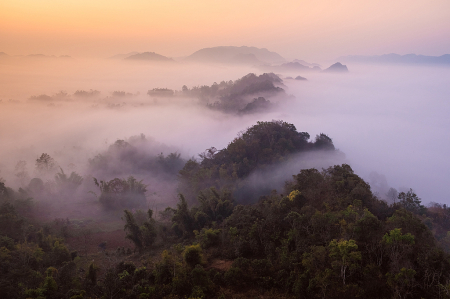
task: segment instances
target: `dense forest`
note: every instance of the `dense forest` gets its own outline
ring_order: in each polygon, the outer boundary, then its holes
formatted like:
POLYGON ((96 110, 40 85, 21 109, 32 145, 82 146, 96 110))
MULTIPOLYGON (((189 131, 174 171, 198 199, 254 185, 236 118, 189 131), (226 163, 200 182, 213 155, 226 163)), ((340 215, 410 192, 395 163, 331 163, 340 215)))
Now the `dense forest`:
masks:
POLYGON ((153 155, 140 151, 138 144, 147 142, 143 136, 115 142, 107 151, 89 159, 91 177, 84 177, 73 171, 68 175, 61 168, 51 180, 44 181, 44 174, 58 166, 51 156, 43 153, 36 161, 36 168, 43 173, 42 178, 32 178, 26 188, 14 190, 0 181, 0 298, 338 298, 450 298, 450 208, 434 202, 426 208, 413 189, 403 192, 390 191, 394 201, 388 203, 372 193, 370 185, 357 175, 348 164, 335 165, 325 169, 300 169, 280 189, 272 190, 272 185, 250 186, 249 177, 256 172, 271 172, 276 165, 287 163, 302 153, 337 153, 331 138, 325 134, 319 134, 313 140, 307 132, 299 132, 294 125, 281 121, 259 122, 241 133, 223 149, 209 148, 197 158, 183 160, 178 153, 153 155), (63 196, 75 193, 84 180, 91 180, 98 210, 97 219, 105 220, 108 226, 123 228, 124 246, 113 247, 95 234, 95 222, 82 214, 75 219, 67 218, 45 219, 46 210, 61 204, 63 196), (149 208, 146 199, 149 187, 139 176, 147 173, 177 179, 178 203, 159 211, 149 208), (110 180, 102 180, 106 171, 118 176, 110 180), (97 244, 94 250, 88 248, 88 242, 97 244), (76 245, 72 242, 75 238, 84 242, 76 245))

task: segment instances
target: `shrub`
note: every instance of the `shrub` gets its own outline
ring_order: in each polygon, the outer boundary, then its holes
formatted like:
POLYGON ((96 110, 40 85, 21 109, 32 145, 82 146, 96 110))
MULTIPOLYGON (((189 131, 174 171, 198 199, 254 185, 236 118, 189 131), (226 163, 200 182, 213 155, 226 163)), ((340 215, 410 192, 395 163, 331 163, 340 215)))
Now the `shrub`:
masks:
POLYGON ((201 248, 199 244, 195 245, 187 246, 184 252, 184 259, 187 264, 191 267, 193 267, 197 265, 197 264, 201 264, 202 257, 201 252, 201 248))

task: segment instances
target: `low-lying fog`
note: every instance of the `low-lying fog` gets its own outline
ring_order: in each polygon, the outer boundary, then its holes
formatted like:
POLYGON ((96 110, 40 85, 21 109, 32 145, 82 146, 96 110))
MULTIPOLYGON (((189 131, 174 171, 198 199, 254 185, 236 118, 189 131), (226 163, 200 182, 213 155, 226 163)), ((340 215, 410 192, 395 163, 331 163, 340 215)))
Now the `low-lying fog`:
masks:
MULTIPOLYGON (((18 160, 27 161, 26 167, 32 178, 36 160, 43 152, 52 156, 66 172, 73 169, 83 175, 89 159, 105 151, 118 139, 124 139, 141 134, 155 141, 151 149, 156 153, 163 150, 165 155, 176 150, 186 159, 200 153, 213 146, 219 149, 224 148, 238 133, 259 121, 279 119, 295 124, 298 131, 307 131, 313 139, 317 133, 325 133, 332 138, 335 146, 343 152, 353 169, 371 184, 376 176, 380 192, 391 187, 399 189, 413 188, 423 201, 449 203, 447 183, 449 177, 450 161, 446 156, 450 151, 450 119, 450 68, 348 65, 350 73, 346 74, 309 73, 299 74, 281 74, 288 94, 296 96, 285 100, 274 111, 239 116, 211 110, 199 104, 198 100, 181 98, 163 98, 155 99, 146 93, 153 88, 166 88, 181 90, 183 85, 190 87, 237 79, 251 72, 261 74, 256 68, 217 65, 213 66, 175 63, 168 65, 139 64, 108 60, 96 61, 49 59, 0 62, 0 152, 0 174, 9 186, 17 188, 21 184, 14 174, 18 160), (77 90, 101 92, 83 97, 73 96, 77 90), (283 78, 302 74, 308 81, 300 81, 283 78), (114 95, 114 90, 129 93, 122 96, 114 95), (38 97, 45 94, 54 98, 38 97), (383 187, 383 174, 387 181, 383 187)), ((150 192, 152 183, 148 182, 150 192)))

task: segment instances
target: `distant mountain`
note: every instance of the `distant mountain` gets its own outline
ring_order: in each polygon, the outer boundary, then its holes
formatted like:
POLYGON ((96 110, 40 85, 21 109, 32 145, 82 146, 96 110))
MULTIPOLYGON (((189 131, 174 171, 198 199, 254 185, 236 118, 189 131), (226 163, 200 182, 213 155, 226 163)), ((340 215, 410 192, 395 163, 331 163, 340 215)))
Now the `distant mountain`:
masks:
POLYGON ((428 56, 412 54, 402 55, 392 53, 388 54, 373 56, 366 56, 358 55, 344 56, 339 58, 339 60, 347 62, 360 63, 389 63, 412 64, 435 64, 450 65, 450 54, 446 54, 441 56, 428 56))
POLYGON ((320 67, 316 65, 311 67, 310 66, 306 66, 297 61, 292 61, 294 62, 289 62, 278 65, 260 65, 259 68, 264 71, 277 72, 310 72, 321 71, 320 67))
MULTIPOLYGON (((37 54, 31 54, 24 56, 26 57, 39 59, 42 58, 53 58, 51 59, 58 58, 62 58, 66 59, 68 58, 72 58, 72 57, 68 55, 64 55, 58 56, 53 55, 37 54)), ((22 56, 18 56, 16 57, 20 57, 22 56)))
POLYGON ((245 46, 240 47, 230 46, 220 46, 218 47, 206 48, 199 50, 184 59, 190 61, 204 62, 225 63, 248 64, 279 63, 285 62, 285 59, 276 52, 272 52, 264 48, 249 47, 245 46))
POLYGON ((62 55, 58 56, 54 55, 38 54, 18 55, 9 55, 4 52, 0 52, 0 58, 22 59, 37 59, 35 60, 44 59, 59 59, 57 58, 66 59, 71 59, 72 57, 68 55, 62 55))
POLYGON ((290 62, 282 64, 278 66, 277 67, 277 68, 287 70, 310 70, 310 67, 304 65, 298 62, 290 62))
POLYGON ((36 54, 31 54, 27 55, 27 57, 38 58, 56 58, 56 56, 54 55, 37 54, 36 54))
POLYGON ((173 61, 173 59, 167 57, 153 52, 142 52, 144 53, 140 53, 129 56, 123 59, 127 60, 136 60, 155 61, 173 61))
POLYGON ((348 72, 348 70, 347 66, 342 64, 339 62, 336 63, 332 65, 328 68, 324 70, 323 71, 323 72, 332 73, 343 73, 348 72))
POLYGON ((124 59, 133 55, 139 54, 139 52, 130 52, 126 54, 118 54, 108 58, 112 59, 124 59))
POLYGON ((301 64, 305 66, 312 67, 317 67, 321 68, 321 65, 316 63, 309 63, 303 60, 294 59, 292 62, 296 62, 301 64))

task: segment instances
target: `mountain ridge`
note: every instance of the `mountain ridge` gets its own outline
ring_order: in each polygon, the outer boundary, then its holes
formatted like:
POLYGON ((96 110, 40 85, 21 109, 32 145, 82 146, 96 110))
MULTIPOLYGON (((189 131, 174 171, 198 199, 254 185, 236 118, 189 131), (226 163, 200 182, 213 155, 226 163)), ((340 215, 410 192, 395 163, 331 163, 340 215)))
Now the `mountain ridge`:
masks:
POLYGON ((185 60, 189 61, 221 63, 246 63, 250 64, 267 63, 280 63, 287 61, 282 56, 275 52, 270 51, 265 48, 261 48, 244 46, 239 47, 233 46, 219 46, 217 47, 203 48, 186 57, 185 60))

